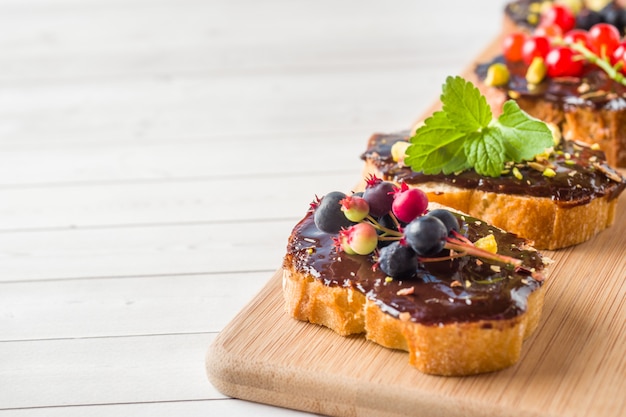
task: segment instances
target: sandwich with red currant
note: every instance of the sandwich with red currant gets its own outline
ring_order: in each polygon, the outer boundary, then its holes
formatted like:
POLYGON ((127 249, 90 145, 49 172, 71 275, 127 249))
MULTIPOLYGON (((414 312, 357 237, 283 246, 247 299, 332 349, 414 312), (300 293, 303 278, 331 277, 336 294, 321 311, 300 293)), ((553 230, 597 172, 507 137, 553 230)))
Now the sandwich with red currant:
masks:
POLYGON ((577 8, 564 2, 549 2, 546 6, 542 6, 535 25, 530 28, 512 30, 504 36, 500 53, 494 59, 477 64, 474 82, 486 96, 494 112, 499 113, 504 102, 510 99, 515 100, 521 109, 533 116, 558 127, 564 138, 599 146, 604 151, 609 164, 619 168, 626 168, 626 40, 623 35, 626 24, 626 10, 617 3, 611 2, 597 12, 587 8, 577 8))

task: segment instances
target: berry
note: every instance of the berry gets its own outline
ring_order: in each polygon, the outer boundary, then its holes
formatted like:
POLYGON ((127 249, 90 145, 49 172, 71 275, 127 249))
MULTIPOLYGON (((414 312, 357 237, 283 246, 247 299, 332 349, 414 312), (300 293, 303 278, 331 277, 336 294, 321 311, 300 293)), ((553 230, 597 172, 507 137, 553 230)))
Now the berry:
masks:
POLYGON ((598 12, 590 9, 586 9, 581 10, 576 17, 576 27, 584 30, 588 30, 596 24, 603 22, 603 16, 598 12))
POLYGON ((418 264, 418 260, 415 252, 410 247, 403 245, 398 241, 396 241, 381 249, 379 254, 378 265, 383 272, 389 276, 396 278, 407 278, 415 274, 418 264))
POLYGON ((447 234, 450 235, 452 231, 459 232, 459 224, 457 219, 449 210, 443 209, 436 209, 426 214, 429 216, 435 217, 442 221, 442 223, 446 226, 447 234))
POLYGON ((612 65, 616 66, 617 65, 622 74, 626 75, 626 40, 618 46, 611 57, 611 61, 612 65))
POLYGON ((616 27, 606 23, 600 23, 593 26, 589 31, 589 40, 590 50, 602 58, 610 57, 618 46, 620 42, 620 34, 616 27))
POLYGON ((356 255, 356 253, 350 246, 348 242, 348 237, 346 233, 345 234, 345 229, 343 229, 336 238, 334 238, 335 247, 339 250, 340 250, 349 255, 356 255))
POLYGON ((622 34, 626 23, 626 12, 624 9, 613 2, 611 2, 602 9, 599 12, 603 22, 615 26, 622 34))
POLYGON ((399 220, 406 223, 410 222, 417 217, 423 214, 427 210, 428 204, 428 199, 425 193, 421 190, 417 188, 410 188, 404 183, 402 183, 402 187, 395 192, 393 196, 392 212, 399 220))
POLYGON ((351 226, 354 223, 347 219, 341 208, 341 202, 346 196, 343 192, 335 191, 324 196, 319 204, 315 209, 314 216, 314 221, 318 229, 326 233, 334 234, 338 232, 343 228, 351 226))
POLYGON ((539 27, 546 26, 555 25, 561 28, 564 33, 574 28, 576 23, 576 18, 570 9, 566 6, 559 4, 555 4, 545 10, 542 14, 539 27))
POLYGON ((561 38, 563 35, 563 29, 559 26, 555 24, 540 26, 536 28, 534 32, 533 32, 535 36, 542 36, 547 37, 551 39, 557 38, 561 38))
POLYGON ((548 38, 544 36, 530 36, 524 43, 522 49, 522 57, 525 64, 530 65, 535 57, 545 58, 548 53, 550 49, 550 43, 548 38))
POLYGON ((578 29, 574 29, 566 33, 563 39, 566 44, 570 44, 583 43, 581 44, 589 49, 589 39, 587 30, 578 29))
POLYGON ((345 217, 354 222, 358 222, 364 219, 369 213, 369 205, 365 199, 361 197, 357 196, 348 196, 340 201, 341 209, 344 213, 345 217))
POLYGON ((373 178, 368 181, 363 197, 368 203, 370 207, 370 213, 372 216, 379 217, 391 211, 392 204, 394 199, 393 194, 395 188, 393 184, 376 178, 373 178))
MULTIPOLYGON (((387 229, 394 230, 392 231, 398 232, 399 228, 398 226, 402 227, 402 224, 398 225, 398 220, 389 213, 385 215, 378 218, 377 219, 378 224, 383 227, 387 229)), ((383 247, 389 245, 393 240, 379 240, 378 246, 383 247)), ((384 233, 379 231, 380 234, 384 233)))
POLYGON ((439 253, 444 248, 448 234, 448 229, 440 219, 434 216, 423 216, 414 220, 405 227, 404 232, 404 238, 411 248, 420 256, 427 256, 439 253))
POLYGON ((366 255, 371 253, 376 249, 378 242, 378 235, 376 230, 373 225, 369 223, 362 222, 354 225, 340 232, 340 239, 343 239, 344 235, 347 239, 346 243, 354 253, 361 255, 366 255))
POLYGON ((503 54, 506 60, 510 62, 518 62, 522 60, 522 47, 527 38, 527 34, 520 32, 515 32, 506 36, 503 40, 503 54))
POLYGON ((546 57, 545 62, 547 70, 547 75, 552 78, 569 76, 576 77, 582 75, 583 69, 583 64, 582 57, 576 55, 576 53, 571 49, 567 47, 556 47, 550 51, 546 57))

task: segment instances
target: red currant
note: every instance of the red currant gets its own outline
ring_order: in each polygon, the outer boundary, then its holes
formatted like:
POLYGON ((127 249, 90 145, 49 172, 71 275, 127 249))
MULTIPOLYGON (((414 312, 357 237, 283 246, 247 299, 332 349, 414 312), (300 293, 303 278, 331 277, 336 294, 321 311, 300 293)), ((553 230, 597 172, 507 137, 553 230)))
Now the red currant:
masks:
POLYGON ((578 55, 571 49, 567 47, 556 47, 548 53, 545 59, 546 67, 548 76, 553 78, 558 77, 564 77, 568 76, 575 77, 581 76, 583 71, 583 62, 582 57, 578 55))
POLYGON ((520 32, 515 32, 506 36, 503 40, 503 54, 506 60, 510 62, 517 62, 522 60, 522 48, 527 38, 527 34, 520 32))
POLYGON ((576 19, 572 11, 566 6, 557 4, 550 7, 542 14, 539 26, 558 25, 564 33, 574 28, 576 23, 576 19))
POLYGON ((547 55, 550 50, 550 43, 548 38, 543 36, 530 36, 524 43, 522 50, 522 54, 523 60, 528 66, 532 62, 535 57, 539 57, 543 58, 547 55))
POLYGON ((617 66, 615 65, 620 65, 619 70, 626 76, 626 40, 617 47, 611 57, 611 61, 612 65, 617 66))
POLYGON ((563 36, 563 29, 559 26, 555 24, 550 24, 552 25, 538 26, 533 33, 536 36, 543 36, 547 37, 551 39, 560 38, 563 36))
POLYGON ((620 42, 620 35, 618 29, 613 25, 605 23, 600 23, 591 27, 589 31, 589 43, 591 51, 593 52, 602 58, 610 57, 618 46, 620 42))
POLYGON ((563 39, 566 44, 571 44, 582 43, 585 47, 589 49, 590 45, 589 44, 589 36, 588 32, 582 29, 573 29, 565 34, 563 39))

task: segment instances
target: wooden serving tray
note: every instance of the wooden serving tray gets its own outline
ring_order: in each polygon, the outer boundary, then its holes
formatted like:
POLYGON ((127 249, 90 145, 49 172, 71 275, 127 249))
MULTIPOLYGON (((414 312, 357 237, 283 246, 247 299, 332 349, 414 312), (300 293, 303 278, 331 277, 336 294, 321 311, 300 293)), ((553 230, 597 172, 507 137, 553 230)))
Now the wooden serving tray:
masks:
POLYGON ((264 288, 215 339, 208 352, 207 369, 210 381, 224 394, 237 398, 334 416, 403 416, 412 415, 435 416, 623 416, 626 408, 626 197, 622 196, 618 204, 616 224, 585 243, 559 251, 543 253, 555 260, 548 281, 542 320, 537 330, 524 344, 521 360, 512 367, 498 372, 468 377, 442 377, 425 375, 408 365, 408 353, 387 349, 366 340, 361 336, 342 337, 323 327, 291 319, 285 312, 281 289, 281 271, 276 272, 264 288))
MULTIPOLYGON (((281 288, 281 272, 277 271, 262 290, 215 339, 208 352, 206 364, 209 378, 216 388, 226 395, 247 400, 334 416, 520 416, 581 416, 590 417, 625 416, 626 408, 626 195, 619 200, 615 225, 585 243, 558 251, 541 251, 555 261, 546 284, 547 288, 542 319, 537 331, 524 343, 521 360, 512 367, 498 372, 468 377, 441 377, 422 374, 408 364, 408 353, 387 349, 366 340, 362 336, 342 337, 323 327, 295 320, 285 314, 281 288)), ((496 39, 476 60, 480 63, 499 49, 500 39, 496 39)), ((428 114, 441 106, 436 101, 428 114)), ((463 74, 471 74, 470 67, 463 74)))

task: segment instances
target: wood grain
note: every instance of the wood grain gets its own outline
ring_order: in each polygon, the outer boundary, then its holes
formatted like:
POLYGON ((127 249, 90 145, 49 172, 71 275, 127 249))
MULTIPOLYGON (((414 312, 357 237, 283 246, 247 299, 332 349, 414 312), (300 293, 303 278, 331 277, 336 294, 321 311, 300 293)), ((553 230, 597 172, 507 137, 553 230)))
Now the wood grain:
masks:
POLYGON ((439 377, 422 374, 409 366, 407 353, 385 349, 360 337, 340 337, 328 329, 294 320, 286 315, 281 294, 281 273, 277 272, 262 291, 216 338, 207 355, 207 370, 212 383, 221 391, 230 396, 335 416, 370 415, 398 416, 410 415, 419 410, 427 415, 452 416, 619 416, 626 405, 626 348, 623 343, 626 337, 626 258, 624 254, 626 222, 626 197, 619 202, 617 223, 588 242, 561 251, 548 253, 556 262, 548 280, 543 318, 535 334, 525 343, 521 360, 515 366, 496 373, 460 378, 439 377))

